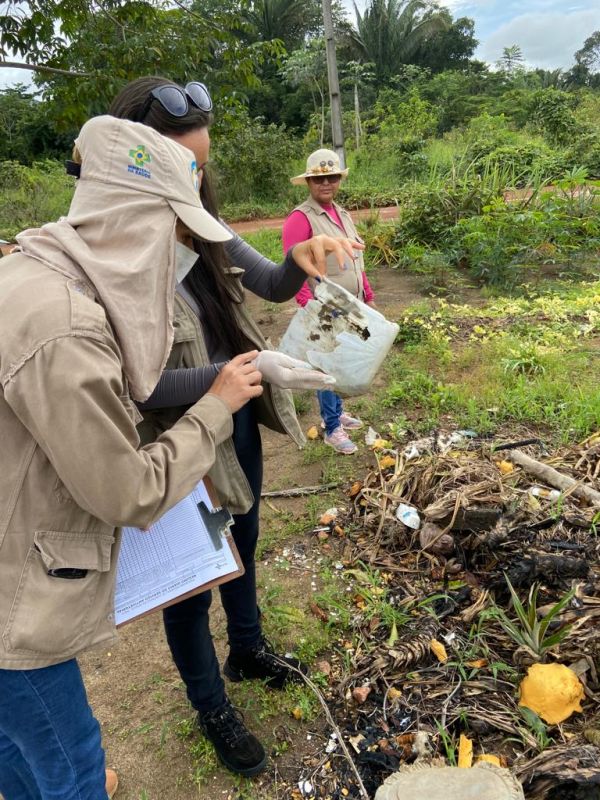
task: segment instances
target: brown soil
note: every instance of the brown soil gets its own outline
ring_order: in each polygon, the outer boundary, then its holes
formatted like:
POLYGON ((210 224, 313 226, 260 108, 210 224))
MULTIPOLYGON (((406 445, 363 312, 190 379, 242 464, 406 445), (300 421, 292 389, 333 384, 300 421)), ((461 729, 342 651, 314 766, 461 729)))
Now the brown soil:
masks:
MULTIPOLYGON (((271 229, 280 229, 283 225, 285 218, 281 217, 262 220, 251 220, 231 223, 231 228, 241 235, 248 233, 252 233, 264 228, 271 229)), ((365 209, 351 210, 350 213, 354 221, 371 216, 375 211, 382 220, 396 219, 398 215, 398 206, 392 206, 375 209, 365 209)))

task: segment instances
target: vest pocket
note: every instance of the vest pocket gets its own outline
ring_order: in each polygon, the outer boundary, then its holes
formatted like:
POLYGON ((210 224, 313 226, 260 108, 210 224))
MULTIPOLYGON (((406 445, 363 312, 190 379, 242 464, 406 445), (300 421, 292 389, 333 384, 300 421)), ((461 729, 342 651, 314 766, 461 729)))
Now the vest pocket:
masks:
POLYGON ((95 599, 102 579, 110 571, 113 536, 72 532, 37 531, 25 562, 3 636, 3 641, 7 651, 54 656, 71 655, 89 639, 103 613, 103 609, 95 608, 95 599))

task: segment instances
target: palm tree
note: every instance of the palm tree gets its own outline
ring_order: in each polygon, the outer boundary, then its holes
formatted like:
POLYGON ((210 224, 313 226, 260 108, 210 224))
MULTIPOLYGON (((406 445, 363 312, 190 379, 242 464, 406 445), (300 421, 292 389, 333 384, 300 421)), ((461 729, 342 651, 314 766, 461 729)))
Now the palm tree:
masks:
POLYGON ((313 34, 319 30, 322 23, 320 3, 315 0, 251 0, 246 9, 242 13, 245 20, 250 23, 258 40, 267 42, 277 39, 282 40, 288 52, 300 46, 308 35, 313 34))
POLYGON ((387 83, 392 76, 398 73, 402 66, 411 63, 411 59, 425 40, 434 34, 449 27, 448 15, 430 0, 371 0, 370 4, 362 15, 354 3, 357 22, 357 31, 354 37, 355 42, 365 59, 374 63, 377 82, 387 83))

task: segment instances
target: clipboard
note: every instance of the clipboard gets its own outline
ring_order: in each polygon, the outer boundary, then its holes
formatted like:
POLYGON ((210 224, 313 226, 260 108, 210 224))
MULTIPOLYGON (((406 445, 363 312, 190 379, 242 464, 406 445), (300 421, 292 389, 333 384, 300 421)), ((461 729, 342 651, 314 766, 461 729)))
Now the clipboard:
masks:
POLYGON ((115 624, 119 627, 241 576, 245 571, 230 531, 233 519, 228 510, 220 506, 213 484, 207 477, 185 498, 146 531, 126 527, 122 534, 123 538, 119 554, 115 595, 115 624), (189 522, 189 515, 197 512, 198 516, 192 523, 191 536, 179 537, 179 543, 191 548, 192 553, 197 545, 195 559, 186 567, 185 556, 179 555, 180 563, 176 565, 168 550, 170 541, 175 547, 177 541, 169 538, 174 521, 184 510, 189 522), (205 569, 214 574, 208 581, 196 582, 203 569, 201 553, 211 565, 205 569), (173 587, 168 585, 169 578, 164 574, 170 570, 185 574, 183 580, 180 574, 172 580, 173 587), (181 579, 186 588, 179 593, 174 585, 181 579), (143 587, 137 595, 137 578, 143 587), (207 506, 202 495, 209 501, 211 508, 207 506), (196 510, 191 512, 192 500, 196 510), (224 564, 218 567, 220 559, 224 564))

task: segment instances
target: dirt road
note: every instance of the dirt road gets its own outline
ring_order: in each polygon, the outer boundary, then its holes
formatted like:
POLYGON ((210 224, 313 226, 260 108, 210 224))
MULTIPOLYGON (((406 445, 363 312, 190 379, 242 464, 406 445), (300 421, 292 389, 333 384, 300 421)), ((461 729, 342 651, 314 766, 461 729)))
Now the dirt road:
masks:
MULTIPOLYGON (((270 219, 253 220, 247 221, 230 223, 232 228, 241 235, 254 232, 263 229, 280 229, 283 225, 285 218, 272 218, 270 219)), ((380 219, 385 220, 395 219, 398 215, 398 206, 391 206, 377 209, 362 209, 349 211, 354 221, 362 219, 369 216, 375 212, 379 214, 380 219)))

